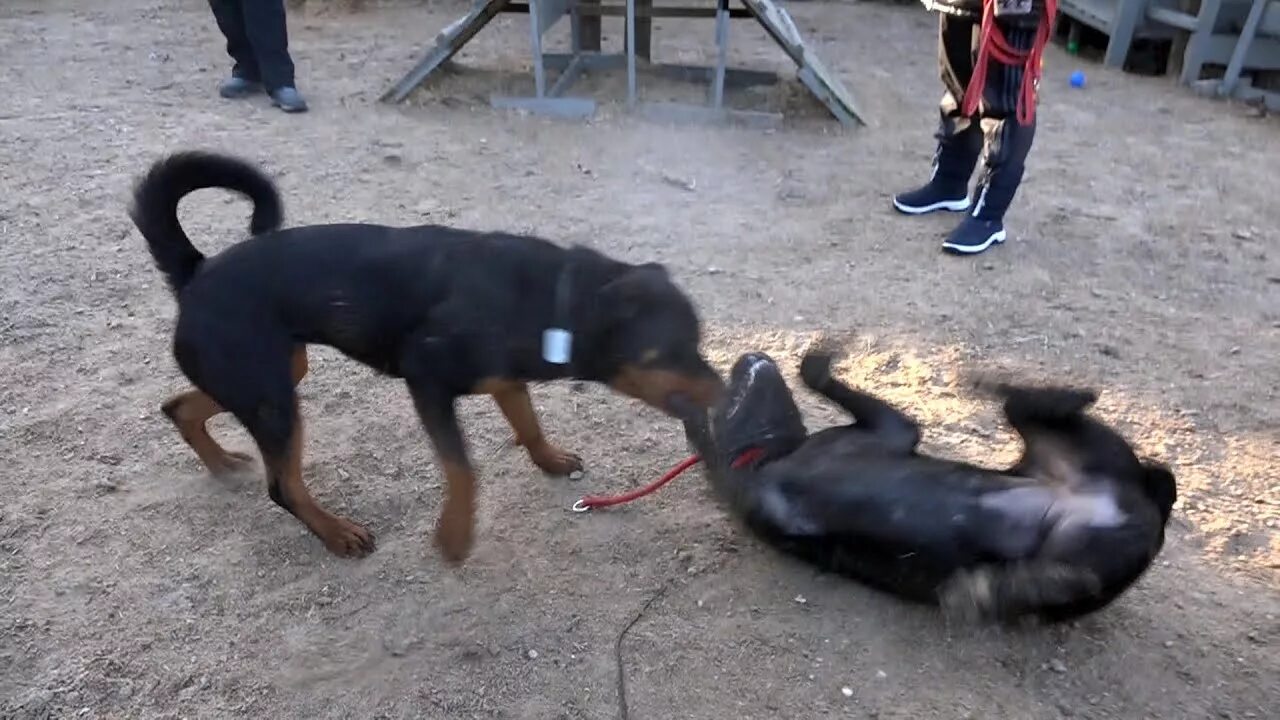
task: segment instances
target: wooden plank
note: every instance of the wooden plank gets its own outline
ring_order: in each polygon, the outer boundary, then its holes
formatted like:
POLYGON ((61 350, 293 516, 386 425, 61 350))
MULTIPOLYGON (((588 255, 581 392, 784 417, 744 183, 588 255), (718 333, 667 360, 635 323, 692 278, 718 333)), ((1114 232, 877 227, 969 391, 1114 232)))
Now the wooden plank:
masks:
POLYGON ((1247 54, 1254 40, 1268 0, 1254 0, 1251 6, 1250 11, 1236 43, 1221 83, 1221 92, 1225 95, 1231 95, 1234 91, 1244 66, 1247 54))
POLYGON ((1258 32, 1265 36, 1276 37, 1280 37, 1280 0, 1270 0, 1264 10, 1263 16, 1260 22, 1258 32))
POLYGON ((1148 0, 1119 0, 1119 5, 1109 28, 1109 38, 1104 57, 1104 66, 1122 69, 1133 41, 1136 30, 1143 16, 1148 0))
MULTIPOLYGON (((1246 69, 1258 71, 1271 71, 1280 70, 1280 40, 1255 36, 1254 40, 1246 50, 1243 65, 1246 69)), ((1237 35, 1212 35, 1203 46, 1206 62, 1219 65, 1227 65, 1237 45, 1237 35)))
POLYGON ((384 102, 400 102, 412 91, 426 81, 431 74, 463 48, 472 38, 507 6, 507 0, 491 0, 487 3, 474 5, 469 13, 445 28, 437 36, 435 43, 420 62, 383 94, 380 100, 384 102))
MULTIPOLYGON (((1198 19, 1197 14, 1166 8, 1152 7, 1147 10, 1147 17, 1156 22, 1190 32, 1196 30, 1198 19)), ((1179 3, 1180 8, 1187 10, 1198 9, 1199 3, 1184 3, 1179 3)))
MULTIPOLYGON (((1060 0, 1058 5, 1060 13, 1102 32, 1106 32, 1114 23, 1114 18, 1117 12, 1116 3, 1105 0, 1060 0)), ((1137 0, 1145 8, 1148 0, 1137 0)), ((1122 3, 1130 0, 1119 0, 1122 3)))
MULTIPOLYGON (((714 7, 657 6, 641 10, 638 6, 636 11, 637 17, 715 19, 716 11, 714 7)), ((623 18, 627 15, 625 5, 602 5, 597 1, 579 0, 577 13, 585 19, 589 17, 616 17, 623 18)), ((503 12, 516 14, 529 12, 528 2, 509 2, 503 12)), ((743 19, 755 17, 750 11, 744 8, 730 8, 729 14, 732 19, 743 19)))
POLYGON ((1170 48, 1166 66, 1166 75, 1170 77, 1179 77, 1182 72, 1188 44, 1190 40, 1189 31, 1195 26, 1184 28, 1180 26, 1171 24, 1170 20, 1181 22, 1178 18, 1167 15, 1169 13, 1175 15, 1187 15, 1194 18, 1200 7, 1200 0, 1176 0, 1177 11, 1172 11, 1162 8, 1149 8, 1146 16, 1154 22, 1169 27, 1174 27, 1175 31, 1170 48))
POLYGON ((576 0, 537 0, 538 8, 538 30, 540 35, 544 34, 569 13, 576 0))
POLYGON ((808 51, 789 15, 770 0, 741 0, 774 41, 782 48, 799 68, 801 81, 819 101, 823 103, 842 125, 865 124, 865 120, 855 103, 852 95, 816 55, 808 51))

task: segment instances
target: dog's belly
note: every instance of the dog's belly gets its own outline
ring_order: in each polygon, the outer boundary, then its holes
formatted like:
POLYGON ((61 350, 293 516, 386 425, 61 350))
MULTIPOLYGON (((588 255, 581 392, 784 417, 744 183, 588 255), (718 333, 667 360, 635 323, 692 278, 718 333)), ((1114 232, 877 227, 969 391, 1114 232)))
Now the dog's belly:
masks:
POLYGON ((879 473, 864 476, 847 469, 831 476, 808 464, 799 469, 783 461, 746 480, 755 483, 746 519, 756 532, 777 547, 827 569, 907 597, 929 600, 935 588, 957 568, 972 565, 983 559, 968 535, 979 513, 974 494, 961 491, 963 484, 940 487, 911 474, 879 473))
POLYGON ((288 325, 296 338, 304 343, 327 345, 383 374, 399 377, 401 352, 410 333, 421 328, 421 314, 410 304, 401 305, 404 294, 385 287, 332 280, 325 285, 318 284, 285 301, 288 325))
POLYGON ((1118 527, 1127 521, 1127 515, 1121 511, 1113 495, 1103 491, 1083 492, 1067 490, 1059 486, 1038 485, 1013 488, 984 494, 978 503, 982 510, 983 523, 975 528, 975 535, 988 550, 1007 560, 1019 560, 1033 556, 1053 556, 1065 553, 1085 541, 1088 534, 1096 529, 1106 529, 1118 527))

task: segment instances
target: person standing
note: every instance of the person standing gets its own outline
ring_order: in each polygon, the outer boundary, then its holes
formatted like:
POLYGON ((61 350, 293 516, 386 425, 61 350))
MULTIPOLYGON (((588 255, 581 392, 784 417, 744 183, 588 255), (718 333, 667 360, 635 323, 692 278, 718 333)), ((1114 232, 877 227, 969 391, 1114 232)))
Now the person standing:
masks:
POLYGON ((308 109, 306 102, 296 88, 293 63, 288 48, 285 0, 208 0, 217 24, 226 39, 226 51, 234 62, 230 78, 223 82, 218 92, 221 96, 228 99, 244 98, 265 90, 274 105, 286 112, 302 112, 308 109))
POLYGON ((920 215, 942 210, 967 213, 942 244, 943 250, 957 254, 977 254, 1007 239, 1003 219, 1019 188, 1035 134, 1035 114, 1043 48, 1047 44, 1056 7, 1056 0, 922 0, 926 8, 939 14, 939 66, 944 87, 932 174, 926 185, 894 196, 892 205, 903 214, 920 215), (981 155, 985 167, 971 199, 968 184, 981 155))

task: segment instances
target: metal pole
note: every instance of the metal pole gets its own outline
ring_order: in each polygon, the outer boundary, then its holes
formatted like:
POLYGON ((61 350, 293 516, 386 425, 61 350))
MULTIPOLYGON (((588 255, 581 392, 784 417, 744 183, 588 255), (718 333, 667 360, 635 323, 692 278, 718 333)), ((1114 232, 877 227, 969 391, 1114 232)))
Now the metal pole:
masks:
POLYGON ((628 107, 633 109, 637 100, 636 56, 635 39, 635 27, 636 23, 635 0, 626 0, 626 51, 628 94, 628 107))

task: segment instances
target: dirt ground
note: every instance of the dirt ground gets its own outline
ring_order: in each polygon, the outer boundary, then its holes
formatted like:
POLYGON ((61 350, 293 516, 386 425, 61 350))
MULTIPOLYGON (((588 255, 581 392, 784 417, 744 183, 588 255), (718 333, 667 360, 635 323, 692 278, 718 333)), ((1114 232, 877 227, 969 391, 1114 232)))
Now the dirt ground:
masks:
MULTIPOLYGON (((901 219, 888 210, 888 194, 927 174, 937 89, 932 17, 914 5, 795 3, 797 24, 874 119, 873 128, 842 133, 804 101, 780 55, 748 21, 732 28, 736 63, 785 72, 786 85, 754 100, 785 104, 801 118, 775 130, 664 126, 626 116, 614 103, 585 125, 495 113, 483 103, 500 70, 519 69, 528 37, 523 17, 503 17, 460 59, 465 69, 394 109, 375 100, 464 5, 369 7, 357 15, 293 14, 290 39, 312 113, 286 117, 260 100, 224 102, 213 91, 229 65, 203 2, 5 0, 0 11, 0 368, 0 718, 617 718, 619 634, 631 718, 1266 718, 1280 705, 1280 372, 1280 126, 1241 107, 1197 98, 1161 79, 1121 75, 1050 50, 1036 145, 1006 245, 975 259, 942 256, 937 243, 954 218, 901 219), (764 348, 793 368, 799 348, 820 330, 854 337, 841 375, 896 401, 926 423, 929 448, 974 460, 1006 462, 1017 450, 993 409, 964 393, 962 374, 990 368, 1102 387, 1101 413, 1178 472, 1181 496, 1162 557, 1140 584, 1111 608, 1072 627, 1010 631, 948 629, 938 616, 788 562, 737 531, 691 475, 628 507, 578 516, 567 509, 584 492, 617 492, 650 481, 686 454, 676 425, 601 388, 550 385, 535 392, 549 433, 587 458, 590 473, 580 482, 544 479, 516 448, 492 403, 468 399, 462 413, 485 484, 477 552, 460 572, 444 568, 430 545, 441 478, 403 388, 320 348, 302 390, 308 433, 305 473, 318 499, 376 531, 380 550, 364 561, 339 561, 267 499, 259 478, 211 481, 157 409, 183 383, 168 351, 174 305, 125 213, 131 180, 164 152, 193 147, 231 150, 263 163, 281 182, 289 223, 363 220, 527 231, 669 266, 708 322, 707 352, 724 368, 742 351, 764 348), (1086 90, 1070 90, 1065 77, 1078 66, 1090 72, 1086 90)), ((244 203, 210 191, 183 204, 186 229, 207 252, 236 241, 247 223, 244 203)), ((661 60, 708 61, 712 26, 705 22, 658 22, 654 51, 661 60)), ((250 449, 242 430, 225 421, 216 428, 232 447, 250 449)), ((813 427, 837 419, 805 398, 813 427)))

